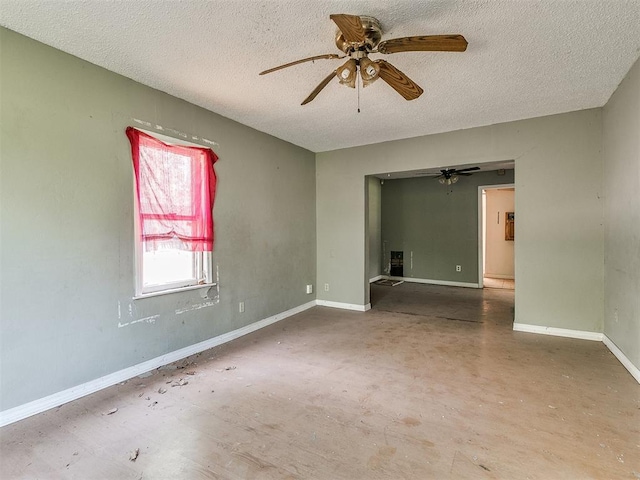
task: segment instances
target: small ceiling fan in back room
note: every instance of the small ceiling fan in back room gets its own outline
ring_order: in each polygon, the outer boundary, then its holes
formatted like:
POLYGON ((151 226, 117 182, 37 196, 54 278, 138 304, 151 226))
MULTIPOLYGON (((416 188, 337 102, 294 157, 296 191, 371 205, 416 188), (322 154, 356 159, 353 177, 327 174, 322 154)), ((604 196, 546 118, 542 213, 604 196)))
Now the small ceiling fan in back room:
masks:
POLYGON ((481 168, 476 166, 462 169, 443 169, 439 171, 442 173, 436 176, 440 183, 446 185, 450 185, 455 183, 459 180, 459 176, 470 176, 472 175, 471 171, 477 171, 481 168))
POLYGON ((467 40, 460 34, 440 35, 412 36, 381 41, 382 31, 379 21, 373 17, 342 14, 333 14, 329 17, 338 27, 335 40, 336 45, 345 55, 331 54, 319 55, 298 60, 263 71, 260 76, 306 62, 324 59, 339 59, 350 57, 347 61, 329 74, 311 93, 302 103, 302 106, 310 102, 336 77, 342 85, 356 88, 358 72, 362 80, 362 86, 366 87, 380 78, 407 100, 415 100, 423 93, 423 89, 390 63, 383 59, 371 60, 369 54, 391 54, 404 52, 425 51, 464 52, 467 47, 467 40))

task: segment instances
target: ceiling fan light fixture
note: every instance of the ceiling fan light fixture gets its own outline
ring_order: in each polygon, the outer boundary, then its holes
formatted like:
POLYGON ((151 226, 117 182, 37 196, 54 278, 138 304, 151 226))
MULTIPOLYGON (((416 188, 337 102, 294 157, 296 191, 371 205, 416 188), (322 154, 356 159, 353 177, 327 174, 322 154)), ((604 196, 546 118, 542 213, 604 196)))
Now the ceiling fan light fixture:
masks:
POLYGON ((341 84, 346 85, 352 88, 355 88, 356 77, 357 73, 357 63, 355 59, 350 59, 337 69, 337 76, 341 84))
POLYGON ((439 183, 445 185, 450 185, 454 184, 458 182, 459 178, 457 175, 451 175, 453 176, 439 178, 439 183))
POLYGON ((367 57, 363 57, 365 58, 360 59, 360 72, 363 82, 363 87, 365 87, 372 83, 379 78, 380 66, 375 62, 374 62, 367 57))

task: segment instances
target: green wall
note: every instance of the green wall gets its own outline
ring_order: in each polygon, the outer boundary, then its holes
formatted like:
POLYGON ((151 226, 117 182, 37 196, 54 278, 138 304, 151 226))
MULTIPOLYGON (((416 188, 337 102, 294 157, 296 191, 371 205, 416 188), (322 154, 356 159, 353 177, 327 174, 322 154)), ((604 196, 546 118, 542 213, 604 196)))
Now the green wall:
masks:
POLYGON ((382 213, 381 208, 381 201, 382 187, 380 179, 376 177, 369 177, 367 180, 367 199, 368 221, 367 227, 368 235, 369 260, 368 267, 368 278, 372 279, 382 274, 382 248, 381 217, 382 213))
POLYGON ((366 307, 369 302, 369 288, 367 275, 368 255, 364 248, 366 235, 365 176, 449 166, 515 160, 516 208, 518 212, 517 239, 515 243, 515 275, 519 283, 515 293, 516 323, 597 332, 603 330, 603 267, 602 130, 602 109, 582 111, 525 120, 320 153, 316 155, 317 284, 331 284, 329 291, 318 290, 318 300, 366 307))
POLYGON ((514 180, 513 170, 507 170, 504 176, 498 176, 496 171, 476 173, 467 177, 461 177, 457 183, 450 186, 441 185, 436 179, 428 177, 386 180, 382 188, 382 238, 384 249, 383 269, 388 267, 390 251, 403 251, 404 267, 404 277, 429 280, 477 284, 479 279, 478 266, 478 185, 511 184, 514 180), (457 264, 463 268, 461 272, 454 271, 457 264))
POLYGON ((50 395, 222 334, 316 299, 305 293, 305 284, 313 284, 316 276, 315 195, 315 154, 113 73, 5 29, 0 29, 1 86, 0 174, 0 297, 0 411, 50 395), (221 283, 219 293, 195 290, 133 301, 134 289, 133 187, 130 148, 124 131, 129 124, 154 130, 157 125, 193 136, 216 141, 218 188, 214 211, 216 242, 213 265, 221 283), (238 313, 239 301, 245 301, 246 313, 238 313))
MULTIPOLYGON (((605 238, 604 259, 605 271, 604 332, 635 366, 637 373, 640 369, 640 59, 631 69, 603 110, 603 136, 605 215, 605 238)), ((636 377, 640 383, 640 373, 636 377)))

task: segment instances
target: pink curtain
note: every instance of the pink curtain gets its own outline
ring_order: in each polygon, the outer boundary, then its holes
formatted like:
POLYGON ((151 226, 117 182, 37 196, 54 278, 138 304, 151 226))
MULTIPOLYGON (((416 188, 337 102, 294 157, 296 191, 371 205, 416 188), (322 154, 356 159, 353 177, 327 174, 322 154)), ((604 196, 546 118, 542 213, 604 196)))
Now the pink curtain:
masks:
POLYGON ((132 127, 127 127, 126 132, 131 144, 133 162, 135 177, 141 238, 147 250, 155 250, 166 246, 192 251, 212 251, 214 242, 213 213, 216 184, 214 165, 218 158, 212 149, 169 145, 132 127))

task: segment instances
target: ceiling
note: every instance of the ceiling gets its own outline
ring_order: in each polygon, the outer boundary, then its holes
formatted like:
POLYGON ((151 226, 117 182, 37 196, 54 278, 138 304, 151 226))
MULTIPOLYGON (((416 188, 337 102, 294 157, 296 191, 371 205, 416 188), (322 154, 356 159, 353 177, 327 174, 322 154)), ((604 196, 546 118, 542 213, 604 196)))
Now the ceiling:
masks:
POLYGON ((490 0, 476 1, 374 0, 275 0, 246 2, 238 0, 139 0, 123 1, 1 0, 0 25, 4 26, 130 78, 307 149, 319 152, 595 107, 603 106, 640 54, 640 0, 490 0), (470 45, 465 53, 421 52, 371 56, 391 62, 425 90, 418 100, 406 101, 381 80, 360 91, 361 114, 357 112, 357 92, 334 81, 306 106, 299 104, 342 60, 319 60, 258 77, 261 70, 302 58, 327 53, 340 53, 334 45, 335 25, 328 19, 331 12, 374 16, 382 23, 383 39, 414 35, 463 34, 470 45))

